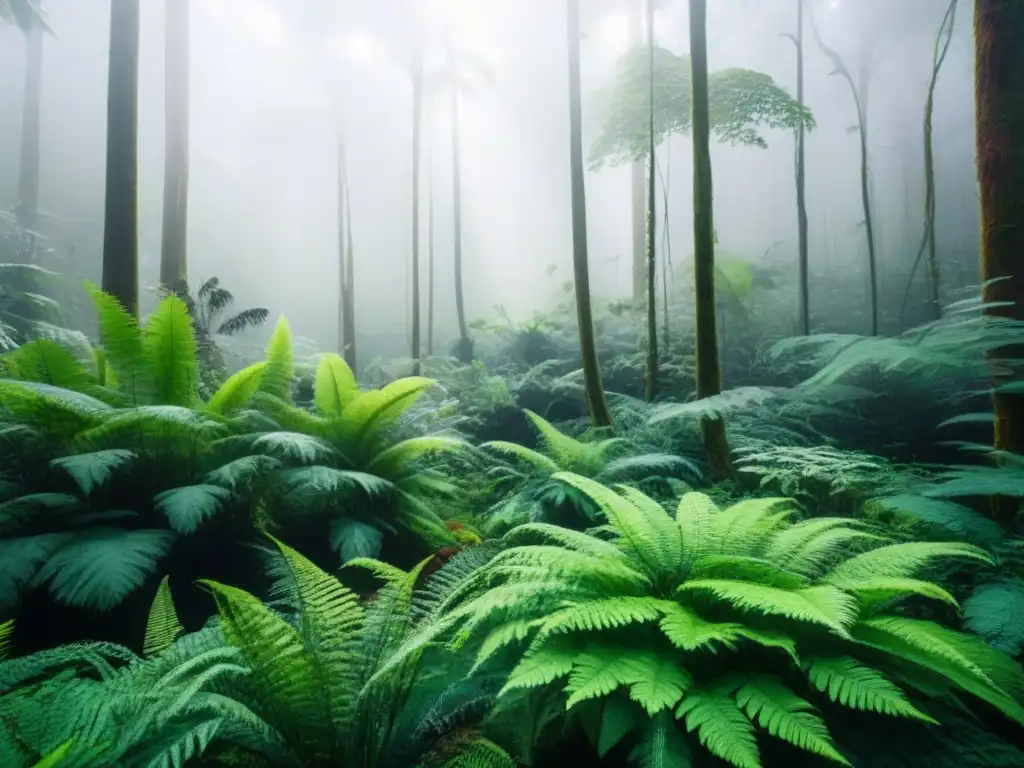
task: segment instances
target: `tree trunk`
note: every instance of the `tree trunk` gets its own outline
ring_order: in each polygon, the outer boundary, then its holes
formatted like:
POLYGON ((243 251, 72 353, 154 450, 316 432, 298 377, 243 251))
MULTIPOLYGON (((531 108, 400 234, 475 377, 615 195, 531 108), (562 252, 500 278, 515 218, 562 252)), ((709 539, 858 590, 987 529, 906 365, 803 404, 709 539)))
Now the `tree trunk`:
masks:
POLYGON ((111 0, 111 14, 107 106, 106 177, 102 289, 116 298, 133 314, 138 314, 138 234, 137 187, 139 22, 140 11, 139 0, 111 0))
POLYGON ((649 85, 649 154, 647 204, 647 257, 646 261, 647 333, 647 342, 645 376, 645 401, 652 402, 656 399, 658 392, 659 359, 657 325, 656 278, 656 149, 654 127, 654 84, 655 80, 654 63, 654 27, 653 0, 646 0, 648 47, 649 85))
POLYGON ((612 417, 604 393, 597 351, 590 300, 584 164, 582 142, 582 107, 581 102, 579 0, 567 0, 567 29, 570 125, 570 164, 572 216, 574 283, 585 390, 592 423, 598 427, 612 426, 612 417))
MULTIPOLYGON (((433 355, 435 304, 435 239, 434 194, 434 168, 433 131, 428 125, 427 158, 428 238, 428 287, 427 330, 427 351, 428 357, 433 355)), ((430 121, 431 126, 434 121, 430 121)))
POLYGON ((34 26, 26 35, 26 66, 24 84, 21 147, 16 214, 18 223, 21 228, 29 231, 26 241, 27 247, 26 260, 31 262, 34 256, 36 237, 34 233, 38 224, 40 188, 41 122, 41 101, 43 54, 43 30, 34 26))
POLYGON ((460 338, 456 351, 456 356, 464 365, 473 361, 473 342, 469 335, 465 312, 463 285, 463 253, 462 248, 463 242, 460 143, 460 118, 458 84, 457 78, 453 78, 451 97, 452 122, 453 208, 455 300, 460 338))
MULTIPOLYGON (((716 298, 714 280, 714 241, 712 171, 711 167, 706 25, 706 0, 689 0, 689 6, 692 106, 694 257, 695 273, 696 340, 695 345, 697 398, 701 399, 721 394, 721 376, 716 325, 716 298)), ((714 474, 720 477, 731 475, 731 463, 724 419, 706 417, 701 420, 702 438, 707 458, 714 474)))
POLYGON ((413 361, 413 375, 420 375, 421 342, 421 321, 419 273, 419 234, 420 168, 423 98, 423 58, 421 53, 417 51, 414 63, 413 102, 413 160, 412 183, 413 190, 412 207, 412 323, 411 354, 413 361))
POLYGON ((351 370, 358 376, 357 361, 354 280, 354 255, 351 210, 351 196, 348 184, 346 164, 343 180, 345 189, 345 222, 346 236, 345 271, 344 338, 344 357, 351 370))
POLYGON ((337 324, 337 339, 338 353, 347 359, 348 354, 345 348, 346 334, 347 302, 348 298, 346 252, 347 241, 346 204, 347 194, 345 180, 345 168, 346 158, 345 141, 343 133, 339 132, 337 151, 337 205, 336 210, 338 234, 338 301, 337 324))
POLYGON ((163 198, 162 244, 160 270, 160 283, 166 290, 187 281, 187 227, 189 168, 189 153, 190 5, 190 0, 166 0, 165 55, 165 168, 163 198))
MULTIPOLYGON (((798 227, 800 314, 800 330, 803 335, 810 335, 809 275, 808 222, 805 192, 805 127, 801 121, 797 129, 796 142, 796 186, 798 227)), ((802 107, 804 103, 804 55, 803 38, 804 16, 804 0, 797 0, 798 19, 796 36, 797 60, 797 100, 802 107)))
MULTIPOLYGON (((981 201, 981 274, 984 301, 1013 303, 986 309, 989 314, 1024 321, 1024 141, 1024 45, 1024 5, 1017 0, 976 0, 975 9, 977 156, 981 201)), ((997 451, 1024 453, 1024 398, 996 390, 994 397, 995 428, 994 444, 997 451)), ((1016 505, 999 498, 993 506, 994 515, 1006 525, 1013 521, 1016 505)), ((998 371, 1006 360, 1019 359, 1023 353, 1021 349, 1005 348, 992 351, 991 357, 998 371)), ((997 388, 1006 381, 998 374, 994 383, 997 388)))
MULTIPOLYGON (((633 300, 639 302, 645 298, 647 274, 646 218, 647 214, 645 196, 645 170, 643 161, 636 161, 631 164, 631 219, 632 231, 631 288, 633 300)), ((642 41, 641 27, 644 10, 643 0, 631 0, 634 5, 628 16, 628 45, 631 50, 640 45, 642 41)))

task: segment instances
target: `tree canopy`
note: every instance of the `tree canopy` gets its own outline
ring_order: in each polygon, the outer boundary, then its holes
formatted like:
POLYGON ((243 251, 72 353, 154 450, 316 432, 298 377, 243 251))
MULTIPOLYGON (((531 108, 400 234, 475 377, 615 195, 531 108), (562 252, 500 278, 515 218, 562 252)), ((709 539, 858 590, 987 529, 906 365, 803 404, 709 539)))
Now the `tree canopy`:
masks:
MULTIPOLYGON (((767 143, 758 130, 762 128, 796 129, 802 121, 808 131, 816 125, 808 107, 800 104, 766 74, 742 68, 731 68, 709 74, 709 91, 711 131, 721 141, 729 144, 767 148, 767 143)), ((647 46, 639 46, 623 56, 615 79, 596 94, 602 121, 601 133, 591 148, 589 161, 592 169, 638 160, 647 155, 649 140, 649 68, 647 46)), ((690 129, 690 61, 688 55, 678 55, 659 45, 654 51, 654 122, 655 140, 658 145, 673 133, 686 134, 690 129)))
POLYGON ((0 22, 11 24, 26 32, 38 28, 51 32, 45 20, 45 15, 40 8, 37 0, 0 0, 0 22))

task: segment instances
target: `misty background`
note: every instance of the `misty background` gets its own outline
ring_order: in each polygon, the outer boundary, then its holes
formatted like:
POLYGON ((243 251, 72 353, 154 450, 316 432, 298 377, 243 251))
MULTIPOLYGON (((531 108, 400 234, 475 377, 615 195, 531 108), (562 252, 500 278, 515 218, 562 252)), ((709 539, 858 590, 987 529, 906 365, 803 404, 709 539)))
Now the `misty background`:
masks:
MULTIPOLYGON (((296 332, 325 349, 337 348, 337 134, 341 126, 347 135, 360 344, 371 355, 402 356, 408 349, 411 235, 412 85, 400 62, 413 22, 406 3, 372 0, 204 0, 191 4, 191 175, 189 205, 189 277, 192 284, 215 275, 235 294, 238 307, 260 306, 287 316, 296 332)), ((499 303, 515 318, 552 307, 571 272, 568 97, 565 6, 556 0, 452 0, 463 44, 489 63, 495 77, 461 102, 465 276, 468 318, 492 315, 499 303)), ((934 41, 946 4, 943 0, 909 0, 898 14, 864 12, 850 0, 820 0, 815 16, 824 39, 857 71, 864 40, 874 40, 868 127, 882 306, 898 305, 923 227, 922 119, 934 41)), ((68 261, 67 273, 99 282, 102 252, 109 8, 105 0, 44 0, 54 38, 45 38, 42 106, 41 227, 68 261)), ((847 290, 867 292, 855 117, 851 94, 814 42, 808 22, 805 34, 806 101, 819 126, 807 138, 807 179, 812 297, 822 274, 855 275, 847 290)), ((756 263, 771 248, 773 259, 791 262, 795 283, 797 250, 793 137, 789 132, 764 130, 768 150, 712 144, 716 226, 720 250, 756 263)), ((949 286, 977 281, 978 211, 974 163, 973 60, 970 15, 962 11, 937 88, 934 119, 939 257, 949 286)), ((164 1, 143 0, 140 55, 139 180, 141 281, 145 287, 158 282, 164 143, 164 1)), ((764 72, 795 94, 795 48, 783 35, 796 27, 794 4, 785 0, 713 0, 709 4, 709 69, 744 67, 764 72)), ((592 290, 596 295, 629 296, 631 229, 629 165, 587 173, 587 196, 592 290)), ((424 122, 424 191, 429 151, 434 169, 437 337, 443 347, 457 335, 452 282, 450 124, 443 105, 424 122)), ((593 93, 610 80, 627 45, 631 0, 583 0, 584 150, 600 128, 593 93)), ((25 54, 25 35, 4 27, 0 42, 0 207, 14 206, 17 183, 25 54)), ((688 137, 673 137, 657 154, 668 186, 671 260, 679 269, 692 251, 690 143, 688 137)), ((677 53, 689 49, 685 2, 667 2, 656 14, 656 41, 677 53)), ((866 315, 834 330, 866 333, 866 315)), ((426 205, 421 211, 421 259, 426 260, 426 205)))

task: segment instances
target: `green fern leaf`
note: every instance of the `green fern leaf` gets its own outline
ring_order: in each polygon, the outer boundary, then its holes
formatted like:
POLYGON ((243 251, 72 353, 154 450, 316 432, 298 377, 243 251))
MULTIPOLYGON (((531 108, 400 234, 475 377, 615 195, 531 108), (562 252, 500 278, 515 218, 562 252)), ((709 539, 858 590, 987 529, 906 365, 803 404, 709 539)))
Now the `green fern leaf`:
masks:
POLYGON ((959 557, 968 558, 991 564, 991 556, 982 549, 969 544, 932 542, 907 542, 884 546, 856 555, 835 566, 829 573, 827 578, 831 582, 848 582, 875 577, 911 578, 938 559, 959 557))
POLYGON ((689 652, 705 648, 713 650, 716 643, 732 648, 736 639, 740 637, 739 631, 743 626, 736 623, 715 623, 706 621, 687 606, 664 601, 661 611, 663 615, 659 623, 660 630, 672 644, 681 650, 689 652))
POLYGON ((0 611, 8 613, 16 609, 23 593, 29 586, 43 564, 66 542, 74 535, 71 531, 33 536, 10 538, 0 540, 0 611))
POLYGON ((247 405, 258 390, 268 363, 263 360, 240 370, 227 378, 213 395, 205 407, 211 412, 220 415, 226 415, 247 405))
POLYGON ((383 532, 377 527, 352 518, 342 517, 331 521, 329 529, 329 542, 332 550, 340 556, 340 564, 344 565, 357 558, 375 558, 379 556, 383 543, 383 532))
POLYGON ((285 317, 281 315, 269 341, 266 352, 266 366, 263 372, 258 385, 258 391, 287 402, 291 403, 291 385, 294 375, 292 345, 292 337, 289 325, 285 317))
POLYGON ((11 641, 14 631, 14 619, 0 623, 0 660, 6 658, 10 648, 11 641))
POLYGON ((228 463, 208 473, 205 478, 208 483, 223 486, 235 492, 252 486, 255 481, 267 475, 274 470, 280 468, 281 462, 273 457, 257 455, 243 457, 228 463))
POLYGON ((200 484, 171 489, 160 493, 154 499, 154 509, 165 515, 172 529, 179 534, 187 535, 195 532, 204 521, 214 516, 231 497, 231 493, 220 486, 208 484, 200 484))
POLYGON ((162 652, 171 646, 175 640, 184 630, 178 619, 169 585, 169 577, 165 576, 161 581, 154 599, 149 611, 143 647, 143 652, 145 656, 149 657, 162 652))
POLYGON ((165 297, 147 321, 142 332, 142 344, 146 359, 148 373, 153 390, 153 402, 157 404, 190 407, 196 404, 199 375, 199 366, 196 341, 193 332, 191 317, 185 304, 178 296, 172 293, 165 297))
POLYGON ((73 607, 83 607, 106 611, 118 605, 132 592, 143 584, 145 580, 155 569, 157 562, 169 552, 174 537, 170 532, 155 530, 122 531, 117 529, 95 528, 77 535, 54 552, 36 575, 33 584, 40 585, 49 582, 49 593, 60 603, 73 607))
POLYGON ((423 392, 435 383, 433 379, 418 377, 406 377, 392 382, 381 389, 364 392, 346 405, 343 409, 340 422, 344 433, 356 448, 356 452, 362 455, 377 437, 380 430, 391 424, 414 405, 423 392))
POLYGON ((33 768, 56 768, 61 765, 70 754, 75 743, 73 738, 67 740, 40 760, 34 764, 33 768))
POLYGON ((572 643, 551 644, 531 654, 525 655, 511 672, 506 683, 499 693, 499 697, 515 689, 540 687, 567 676, 572 672, 573 664, 578 652, 572 643))
POLYGON ((715 518, 721 512, 708 495, 696 492, 690 492, 682 495, 676 510, 676 522, 682 537, 683 545, 683 556, 686 562, 692 562, 709 553, 717 551, 719 547, 719 541, 715 531, 715 518))
POLYGON ((632 698, 650 711, 656 711, 675 704, 692 682, 689 676, 681 669, 666 681, 665 687, 659 687, 650 681, 651 674, 662 667, 656 654, 629 647, 593 643, 583 652, 575 656, 565 689, 569 696, 565 706, 569 708, 589 699, 604 697, 621 686, 642 684, 635 695, 631 690, 632 698), (668 705, 662 702, 675 696, 668 705))
POLYGON ((68 473, 86 496, 90 495, 95 489, 104 485, 115 471, 128 465, 136 459, 137 455, 132 451, 116 448, 74 455, 52 460, 51 466, 61 469, 68 473))
POLYGON ((738 768, 761 768, 760 756, 754 733, 754 727, 730 696, 721 691, 708 689, 689 692, 676 710, 676 718, 684 718, 688 732, 697 731, 701 742, 711 753, 738 768))
POLYGON ((849 657, 810 657, 805 665, 809 681, 818 690, 827 694, 832 701, 856 710, 869 711, 891 716, 912 718, 937 725, 937 722, 913 706, 899 688, 879 672, 849 657))
POLYGON ((1024 582, 1017 579, 981 585, 964 603, 964 624, 967 629, 983 637, 995 648, 1015 658, 1024 650, 1024 582))
POLYGON ((383 496, 394 490, 392 484, 382 478, 370 474, 319 466, 312 466, 287 470, 281 474, 280 489, 282 500, 290 509, 301 510, 310 504, 316 503, 337 504, 339 497, 357 490, 368 496, 383 496))
POLYGON ((316 437, 299 432, 280 431, 262 434, 252 441, 252 447, 256 450, 273 456, 284 461, 293 461, 297 463, 308 465, 332 460, 337 454, 336 450, 326 442, 316 437))
POLYGON ((19 348, 3 356, 3 360, 12 377, 77 391, 86 391, 95 385, 95 381, 81 362, 73 354, 52 339, 35 339, 24 344, 19 348))
POLYGON ((346 405, 352 401, 361 393, 354 374, 342 357, 329 352, 321 357, 316 373, 314 391, 314 402, 320 413, 329 418, 340 418, 346 405))
POLYGON ((662 613, 662 601, 649 597, 615 597, 606 599, 592 600, 570 605, 549 615, 541 626, 539 635, 543 638, 555 634, 577 632, 593 632, 657 621, 662 613))
POLYGON ((365 471, 385 477, 393 477, 403 474, 411 469, 414 462, 430 454, 466 449, 466 443, 461 439, 440 435, 425 435, 400 441, 378 453, 374 457, 365 467, 365 471))
POLYGON ((772 615, 778 615, 799 621, 813 623, 828 627, 841 636, 846 637, 848 628, 856 621, 858 604, 855 598, 832 586, 816 586, 790 591, 747 582, 719 579, 687 581, 679 587, 680 591, 707 591, 743 610, 772 615))
POLYGON ((114 376, 119 389, 126 394, 131 404, 141 405, 152 401, 154 383, 150 377, 150 371, 144 346, 142 330, 136 317, 125 309, 115 297, 102 291, 94 285, 87 283, 86 287, 91 294, 98 312, 100 337, 103 346, 108 378, 114 376))
POLYGON ((748 679, 736 694, 736 701, 749 718, 772 735, 804 750, 844 765, 852 765, 835 748, 824 722, 813 713, 811 704, 798 697, 775 676, 760 675, 748 679))
POLYGON ((566 467, 582 463, 591 447, 564 434, 542 417, 529 410, 524 410, 525 414, 539 432, 544 443, 559 467, 566 467))
MULTIPOLYGON (((641 705, 648 714, 652 716, 663 710, 671 710, 693 685, 693 678, 674 658, 658 654, 653 654, 644 658, 642 676, 630 686, 630 698, 641 705)), ((634 656, 639 663, 641 658, 634 656)), ((632 650, 629 655, 636 654, 632 650)))
POLYGON ((479 446, 483 449, 515 457, 531 465, 540 472, 551 475, 560 470, 559 464, 543 454, 515 443, 503 441, 489 441, 479 446))

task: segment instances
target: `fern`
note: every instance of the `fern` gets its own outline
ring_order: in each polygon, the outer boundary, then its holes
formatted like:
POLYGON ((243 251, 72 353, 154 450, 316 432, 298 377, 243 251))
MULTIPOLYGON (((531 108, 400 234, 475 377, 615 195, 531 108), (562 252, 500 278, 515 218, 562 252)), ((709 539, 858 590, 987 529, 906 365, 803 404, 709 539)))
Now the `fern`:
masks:
POLYGON ((144 655, 148 657, 161 652, 170 647, 178 636, 184 631, 178 619, 174 605, 169 584, 169 579, 165 576, 161 581, 149 612, 146 629, 143 650, 144 655))

